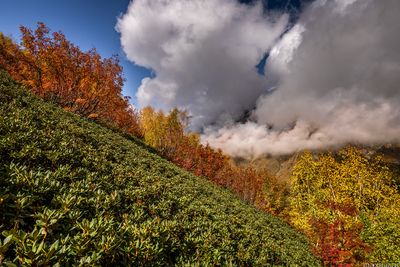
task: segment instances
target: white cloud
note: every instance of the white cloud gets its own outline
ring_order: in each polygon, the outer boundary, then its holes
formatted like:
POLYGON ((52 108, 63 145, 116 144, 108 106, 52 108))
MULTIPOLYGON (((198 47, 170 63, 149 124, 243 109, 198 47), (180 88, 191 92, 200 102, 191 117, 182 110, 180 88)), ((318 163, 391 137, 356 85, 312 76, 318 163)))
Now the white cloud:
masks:
POLYGON ((194 1, 180 0, 136 0, 130 3, 127 13, 119 19, 117 27, 121 34, 121 41, 123 48, 129 59, 140 65, 153 69, 156 74, 156 78, 143 80, 137 95, 140 106, 151 105, 166 109, 176 106, 185 108, 194 116, 193 125, 199 127, 227 118, 236 118, 242 114, 243 110, 252 108, 259 95, 267 89, 267 80, 257 73, 255 66, 270 48, 286 27, 287 17, 266 17, 261 4, 251 5, 243 5, 231 0, 198 0, 194 1))
POLYGON ((277 81, 277 90, 270 94, 259 97, 254 115, 257 124, 257 130, 253 129, 255 124, 225 127, 212 134, 205 135, 204 139, 217 147, 222 148, 233 155, 245 155, 250 148, 255 151, 251 156, 259 156, 263 154, 285 154, 304 149, 323 148, 351 143, 362 143, 367 144, 400 142, 400 54, 398 50, 400 43, 399 27, 400 23, 400 2, 396 0, 374 1, 336 0, 315 2, 301 17, 299 22, 273 47, 267 68, 277 81), (245 137, 252 142, 239 143, 245 137), (273 125, 272 129, 268 129, 262 125, 273 125))
POLYGON ((298 47, 302 41, 302 35, 305 30, 304 26, 300 24, 297 24, 287 33, 281 39, 271 50, 269 58, 269 66, 272 68, 268 70, 270 71, 285 72, 289 72, 288 65, 292 60, 295 52, 298 47))
POLYGON ((156 78, 144 80, 138 94, 139 104, 144 105, 151 104, 167 109, 173 106, 185 107, 193 114, 195 126, 206 126, 203 140, 235 156, 253 157, 269 154, 285 154, 308 148, 315 149, 341 145, 347 143, 383 143, 400 141, 400 48, 400 0, 317 0, 304 11, 296 25, 278 40, 285 30, 287 18, 263 14, 261 5, 246 6, 229 0, 199 0, 195 1, 171 0, 146 1, 136 0, 131 3, 127 12, 119 21, 118 25, 124 50, 132 61, 155 70, 156 78), (269 49, 271 53, 266 66, 266 78, 257 74, 254 67, 269 49), (256 106, 252 116, 253 121, 242 124, 232 123, 243 111, 256 106), (268 92, 272 86, 277 89, 268 92))

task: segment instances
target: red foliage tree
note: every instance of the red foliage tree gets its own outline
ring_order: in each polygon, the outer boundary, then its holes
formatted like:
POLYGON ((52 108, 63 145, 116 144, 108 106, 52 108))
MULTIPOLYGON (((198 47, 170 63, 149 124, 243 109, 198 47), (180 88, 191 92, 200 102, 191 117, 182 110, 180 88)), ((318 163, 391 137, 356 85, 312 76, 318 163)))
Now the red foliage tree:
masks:
POLYGON ((317 244, 314 248, 316 255, 320 255, 326 265, 343 266, 351 266, 354 264, 363 260, 360 252, 364 253, 370 249, 361 239, 359 234, 362 229, 362 224, 359 223, 354 225, 350 228, 346 228, 345 223, 341 220, 338 219, 331 223, 327 223, 321 220, 319 220, 312 222, 314 233, 318 240, 317 244))

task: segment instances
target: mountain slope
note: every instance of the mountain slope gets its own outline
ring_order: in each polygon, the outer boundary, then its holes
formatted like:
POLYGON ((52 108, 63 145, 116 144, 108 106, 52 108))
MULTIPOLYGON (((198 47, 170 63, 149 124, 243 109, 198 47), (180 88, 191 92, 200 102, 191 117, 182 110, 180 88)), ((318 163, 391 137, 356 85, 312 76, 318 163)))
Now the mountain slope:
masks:
POLYGON ((260 212, 242 202, 231 193, 180 169, 149 151, 139 140, 126 138, 98 125, 61 110, 32 96, 2 72, 0 76, 0 233, 0 263, 35 266, 59 263, 63 265, 183 265, 197 262, 203 265, 224 263, 236 265, 296 265, 311 266, 320 264, 309 251, 306 239, 279 219, 260 212))

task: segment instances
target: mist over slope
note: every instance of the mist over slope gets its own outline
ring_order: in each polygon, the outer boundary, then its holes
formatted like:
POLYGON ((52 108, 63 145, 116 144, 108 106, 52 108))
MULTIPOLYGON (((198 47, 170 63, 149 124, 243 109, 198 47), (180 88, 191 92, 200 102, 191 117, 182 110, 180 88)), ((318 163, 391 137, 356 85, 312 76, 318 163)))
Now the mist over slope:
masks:
POLYGON ((175 1, 169 0, 148 2, 138 0, 131 3, 126 14, 120 18, 118 25, 124 50, 130 59, 136 63, 153 69, 157 77, 144 79, 137 95, 139 103, 144 106, 150 104, 166 109, 176 106, 187 109, 193 117, 193 129, 203 130, 202 140, 234 156, 253 158, 268 154, 276 155, 287 154, 304 149, 317 149, 341 145, 347 143, 376 144, 400 141, 400 94, 398 88, 400 81, 400 35, 400 2, 395 0, 380 1, 366 0, 316 0, 303 11, 295 25, 289 25, 287 15, 265 11, 261 4, 246 5, 228 1, 175 1), (265 68, 265 75, 260 75, 255 67, 267 52, 269 54, 265 68), (253 111, 245 123, 235 123, 248 109, 253 111))

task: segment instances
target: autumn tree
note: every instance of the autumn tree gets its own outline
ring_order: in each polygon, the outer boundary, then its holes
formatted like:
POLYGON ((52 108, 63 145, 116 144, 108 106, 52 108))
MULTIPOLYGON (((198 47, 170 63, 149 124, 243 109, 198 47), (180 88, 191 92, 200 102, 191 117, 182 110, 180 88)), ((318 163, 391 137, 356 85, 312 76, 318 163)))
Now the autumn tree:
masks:
POLYGON ((13 77, 19 81, 23 79, 22 74, 22 69, 23 65, 21 61, 22 56, 22 52, 17 44, 13 42, 13 40, 0 32, 0 68, 7 70, 13 77))
POLYGON ((336 154, 326 154, 316 155, 306 151, 295 165, 291 179, 291 190, 289 214, 292 224, 306 233, 313 242, 315 251, 325 259, 326 263, 354 263, 363 260, 384 262, 393 261, 400 256, 399 242, 400 226, 400 209, 398 205, 400 196, 393 184, 393 175, 379 157, 369 158, 358 149, 353 147, 349 147, 336 154))
POLYGON ((162 111, 156 111, 151 107, 149 106, 142 109, 140 113, 140 125, 144 140, 147 144, 153 147, 163 153, 163 147, 165 147, 165 143, 166 125, 166 117, 162 111))
POLYGON ((87 118, 96 119, 119 128, 130 133, 138 135, 139 133, 136 111, 130 106, 128 98, 122 95, 122 89, 124 81, 122 74, 122 69, 116 56, 109 58, 102 58, 95 49, 84 52, 78 47, 66 39, 65 35, 60 32, 55 32, 51 34, 49 29, 42 23, 38 23, 38 28, 34 31, 21 25, 22 41, 20 47, 2 35, 0 37, 0 66, 5 69, 18 81, 27 86, 37 95, 60 106, 65 109, 87 118))

